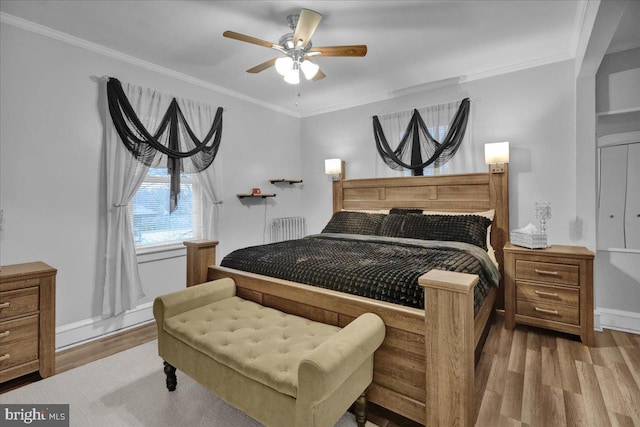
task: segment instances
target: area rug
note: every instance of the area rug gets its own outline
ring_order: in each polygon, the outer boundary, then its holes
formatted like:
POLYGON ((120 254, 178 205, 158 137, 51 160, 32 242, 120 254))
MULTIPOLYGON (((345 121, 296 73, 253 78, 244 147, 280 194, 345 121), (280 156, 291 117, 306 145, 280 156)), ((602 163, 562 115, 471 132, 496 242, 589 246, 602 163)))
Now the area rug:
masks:
MULTIPOLYGON (((70 426, 85 427, 141 426, 152 427, 172 426, 243 427, 260 427, 260 423, 225 403, 186 375, 178 371, 178 388, 173 392, 168 392, 165 385, 165 376, 162 369, 162 361, 157 354, 157 341, 153 341, 131 349, 56 375, 0 395, 0 404, 69 404, 70 426)), ((346 413, 335 425, 341 427, 356 427, 354 414, 346 413)), ((366 427, 375 427, 370 422, 366 427)))

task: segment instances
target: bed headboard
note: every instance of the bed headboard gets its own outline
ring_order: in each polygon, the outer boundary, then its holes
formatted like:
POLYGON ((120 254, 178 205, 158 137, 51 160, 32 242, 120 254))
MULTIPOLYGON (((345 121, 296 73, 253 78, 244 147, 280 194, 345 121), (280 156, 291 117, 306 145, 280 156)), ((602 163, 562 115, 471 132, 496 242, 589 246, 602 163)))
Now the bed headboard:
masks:
MULTIPOLYGON (((508 240, 509 232, 508 167, 506 163, 504 173, 477 173, 450 175, 362 179, 345 179, 344 161, 339 179, 333 182, 333 211, 348 210, 367 210, 388 209, 396 207, 403 208, 419 208, 424 210, 462 212, 474 212, 495 209, 495 215, 491 233, 491 242, 503 276, 503 247, 508 240)), ((497 303, 502 304, 503 285, 501 287, 497 303)))

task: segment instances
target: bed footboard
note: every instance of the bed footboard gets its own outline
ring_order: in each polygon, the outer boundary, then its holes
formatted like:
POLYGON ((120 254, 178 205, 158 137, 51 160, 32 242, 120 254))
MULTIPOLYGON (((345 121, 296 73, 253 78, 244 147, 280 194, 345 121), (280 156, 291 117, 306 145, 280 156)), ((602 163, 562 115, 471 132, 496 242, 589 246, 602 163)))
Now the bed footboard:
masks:
MULTIPOLYGON (((268 277, 215 266, 215 249, 217 242, 185 242, 187 249, 187 285, 190 286, 223 277, 235 278, 238 293, 244 298, 287 312, 325 323, 343 326, 364 312, 374 312, 382 318, 387 328, 387 335, 374 360, 374 382, 367 393, 369 400, 397 413, 426 425, 444 425, 473 426, 475 421, 474 394, 474 351, 482 332, 488 321, 488 315, 480 315, 474 320, 473 290, 479 279, 474 275, 433 270, 420 277, 419 282, 425 289, 425 311, 268 277)), ((492 311, 495 291, 487 303, 487 313, 492 311)))

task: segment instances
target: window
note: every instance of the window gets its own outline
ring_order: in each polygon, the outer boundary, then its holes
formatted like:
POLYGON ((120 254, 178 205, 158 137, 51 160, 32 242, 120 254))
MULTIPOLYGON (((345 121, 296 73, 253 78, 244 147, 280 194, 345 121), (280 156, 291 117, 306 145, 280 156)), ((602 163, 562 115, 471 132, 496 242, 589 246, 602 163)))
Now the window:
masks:
MULTIPOLYGON (((423 174, 426 176, 431 176, 450 173, 448 163, 442 166, 436 167, 435 162, 423 168, 423 174)), ((449 127, 448 125, 441 125, 436 128, 434 127, 428 128, 430 134, 438 141, 442 141, 446 135, 449 127)), ((405 177, 406 176, 412 176, 412 169, 404 169, 403 173, 405 177)), ((400 138, 401 140, 404 133, 400 138)))
POLYGON ((150 168, 144 181, 129 204, 134 240, 136 248, 148 247, 180 243, 184 240, 201 238, 202 221, 200 204, 202 196, 199 183, 197 177, 191 174, 181 173, 181 183, 180 198, 177 209, 170 214, 170 177, 167 173, 166 168, 150 168))

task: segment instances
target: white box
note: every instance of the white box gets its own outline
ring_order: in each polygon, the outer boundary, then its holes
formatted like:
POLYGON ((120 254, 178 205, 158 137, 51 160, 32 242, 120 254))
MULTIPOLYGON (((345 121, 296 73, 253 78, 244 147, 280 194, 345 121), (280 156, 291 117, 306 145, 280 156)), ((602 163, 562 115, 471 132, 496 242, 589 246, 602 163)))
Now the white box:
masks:
POLYGON ((510 240, 512 244, 532 249, 547 248, 547 237, 546 233, 524 233, 516 231, 511 231, 510 236, 510 240))

